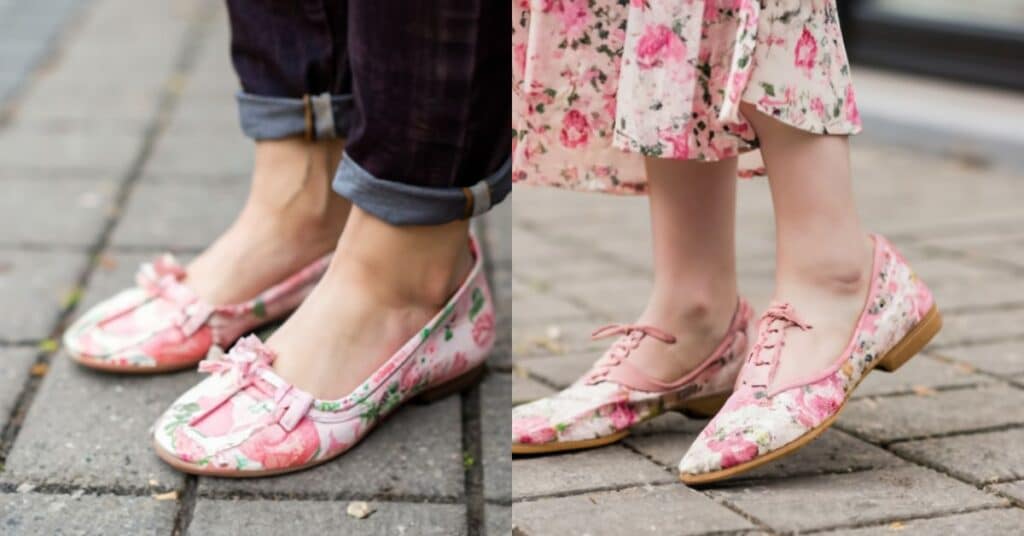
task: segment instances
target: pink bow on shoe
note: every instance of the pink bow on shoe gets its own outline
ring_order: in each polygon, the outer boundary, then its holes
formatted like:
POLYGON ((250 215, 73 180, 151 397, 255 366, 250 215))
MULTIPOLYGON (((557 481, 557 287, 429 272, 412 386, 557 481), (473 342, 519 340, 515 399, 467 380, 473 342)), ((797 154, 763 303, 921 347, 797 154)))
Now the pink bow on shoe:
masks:
POLYGON ((219 348, 215 346, 211 348, 210 355, 198 364, 199 372, 224 375, 236 370, 237 375, 234 385, 225 391, 213 404, 197 413, 190 419, 189 424, 195 426, 242 390, 254 385, 257 378, 257 371, 262 367, 269 366, 275 359, 275 354, 261 342, 257 336, 251 335, 239 340, 237 344, 226 354, 219 353, 219 348))

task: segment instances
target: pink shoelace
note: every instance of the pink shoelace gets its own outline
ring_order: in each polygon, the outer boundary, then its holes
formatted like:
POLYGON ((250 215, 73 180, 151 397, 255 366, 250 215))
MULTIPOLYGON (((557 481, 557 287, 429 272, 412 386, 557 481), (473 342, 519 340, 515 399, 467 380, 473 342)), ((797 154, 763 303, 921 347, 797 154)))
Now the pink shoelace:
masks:
POLYGON ((800 319, 792 305, 788 303, 774 303, 766 310, 762 316, 758 332, 758 339, 751 349, 739 378, 739 385, 759 391, 767 391, 774 379, 782 349, 785 345, 785 331, 794 327, 806 331, 813 327, 800 319))
POLYGON ((271 421, 279 424, 287 431, 293 430, 314 404, 314 396, 286 384, 279 387, 272 393, 267 392, 264 382, 259 382, 259 370, 272 364, 276 356, 253 334, 242 339, 226 354, 212 355, 199 363, 199 371, 214 374, 228 374, 234 372, 236 376, 235 383, 228 389, 212 404, 192 417, 189 424, 195 426, 242 390, 253 387, 274 399, 276 409, 271 416, 271 421))
POLYGON ((610 370, 623 362, 639 345, 644 338, 649 336, 667 344, 676 343, 676 337, 654 326, 635 324, 610 324, 597 329, 591 334, 591 338, 595 340, 616 335, 622 335, 596 364, 584 378, 585 382, 591 384, 596 383, 606 378, 610 370))

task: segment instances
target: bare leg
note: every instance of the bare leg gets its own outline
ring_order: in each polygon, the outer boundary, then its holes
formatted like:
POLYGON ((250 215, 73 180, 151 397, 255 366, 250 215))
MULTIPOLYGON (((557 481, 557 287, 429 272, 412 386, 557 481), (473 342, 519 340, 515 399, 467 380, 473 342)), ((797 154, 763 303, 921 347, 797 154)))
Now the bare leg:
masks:
POLYGON ((775 379, 777 385, 826 368, 834 361, 847 342, 866 299, 872 260, 872 245, 857 214, 852 190, 848 139, 844 137, 815 135, 790 127, 756 111, 752 106, 744 105, 743 112, 753 125, 762 144, 762 150, 768 172, 776 218, 777 262, 775 299, 792 303, 796 310, 815 329, 789 332, 775 379))
POLYGON ((279 354, 273 366, 286 380, 320 398, 334 399, 348 394, 368 377, 439 311, 467 276, 473 264, 468 245, 468 221, 464 220, 437 226, 393 226, 354 206, 327 273, 303 304, 266 343, 279 354))
POLYGON ((249 196, 245 206, 231 227, 187 267, 187 283, 204 300, 213 304, 235 303, 251 298, 331 250, 341 234, 350 206, 349 202, 331 190, 330 184, 341 155, 343 143, 339 141, 309 142, 298 138, 257 142, 254 170, 249 196))
POLYGON ((654 255, 654 289, 639 322, 666 330, 678 338, 672 346, 646 339, 631 356, 631 362, 652 377, 664 381, 675 380, 694 368, 712 352, 725 334, 737 304, 735 244, 736 159, 713 163, 647 158, 646 164, 649 186, 654 255))

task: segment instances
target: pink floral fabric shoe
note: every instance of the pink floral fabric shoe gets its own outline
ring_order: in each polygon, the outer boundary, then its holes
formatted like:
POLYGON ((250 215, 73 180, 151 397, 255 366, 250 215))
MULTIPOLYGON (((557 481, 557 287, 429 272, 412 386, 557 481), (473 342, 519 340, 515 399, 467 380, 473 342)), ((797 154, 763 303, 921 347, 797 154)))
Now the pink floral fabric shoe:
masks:
POLYGON ((326 462, 353 447, 383 419, 408 400, 418 397, 429 401, 462 389, 478 380, 495 339, 494 311, 480 256, 476 252, 476 264, 466 281, 438 314, 352 393, 337 400, 320 400, 286 382, 272 370, 274 352, 253 335, 242 339, 225 355, 204 360, 199 369, 211 375, 178 398, 154 425, 154 443, 157 454, 173 467, 188 473, 234 477, 264 476, 295 471, 326 462))
POLYGON ((729 329, 716 350, 693 371, 671 383, 665 383, 649 377, 634 367, 628 360, 630 353, 647 336, 670 345, 676 341, 674 337, 657 328, 637 325, 614 325, 599 329, 594 334, 595 338, 621 333, 619 338, 590 371, 568 388, 552 396, 515 407, 512 416, 512 453, 517 454, 535 454, 582 449, 610 444, 627 436, 631 427, 667 411, 682 411, 705 417, 713 415, 731 392, 747 348, 747 329, 753 312, 746 300, 740 300, 729 329))
POLYGON ((233 305, 213 306, 202 302, 190 288, 182 282, 186 274, 185 269, 168 253, 142 265, 136 275, 136 287, 125 290, 90 309, 65 332, 64 343, 70 356, 84 366, 105 371, 127 373, 151 373, 191 368, 213 349, 226 348, 242 335, 260 326, 284 317, 298 307, 327 269, 331 254, 326 255, 249 301, 233 305))
POLYGON ((788 384, 774 386, 773 379, 787 331, 793 329, 811 329, 789 304, 775 304, 764 313, 759 326, 758 338, 743 367, 734 393, 701 433, 679 464, 680 478, 687 484, 699 484, 724 479, 749 470, 799 449, 831 426, 850 395, 867 373, 877 367, 888 372, 894 371, 924 347, 941 328, 942 320, 930 291, 914 274, 906 262, 887 240, 876 234, 873 274, 867 300, 848 345, 828 369, 788 384))

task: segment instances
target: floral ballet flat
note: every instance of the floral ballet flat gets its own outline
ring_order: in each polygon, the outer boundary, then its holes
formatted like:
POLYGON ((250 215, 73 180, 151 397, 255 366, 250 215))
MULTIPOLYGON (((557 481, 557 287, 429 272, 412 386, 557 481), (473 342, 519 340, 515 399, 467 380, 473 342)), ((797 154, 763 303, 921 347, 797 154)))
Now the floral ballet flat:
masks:
POLYGON ((746 300, 740 300, 728 330, 717 348, 695 369, 672 383, 665 383, 649 377, 634 367, 627 359, 644 338, 650 337, 666 344, 674 344, 675 338, 661 330, 649 326, 631 325, 614 325, 599 329, 594 334, 595 338, 618 334, 619 338, 590 371, 568 388, 555 395, 512 408, 512 453, 517 454, 536 454, 583 449, 606 445, 620 440, 627 436, 631 427, 667 411, 678 411, 705 418, 714 414, 730 394, 747 349, 748 331, 752 310, 746 300))
POLYGON ((109 372, 128 373, 153 373, 192 368, 212 350, 226 348, 241 336, 291 313, 304 299, 326 271, 330 258, 329 253, 248 301, 230 305, 215 306, 204 303, 183 281, 187 272, 170 254, 164 254, 153 261, 142 264, 136 275, 136 287, 125 290, 91 308, 66 331, 63 340, 70 356, 84 366, 109 372))
POLYGON ((831 426, 852 392, 874 367, 891 373, 920 351, 941 330, 942 320, 931 292, 914 274, 904 259, 885 238, 875 235, 872 279, 866 302, 848 345, 828 369, 788 384, 773 385, 774 374, 787 329, 813 329, 801 319, 790 304, 774 304, 764 314, 759 324, 758 337, 743 366, 735 390, 721 410, 698 436, 679 463, 680 479, 687 484, 703 484, 731 477, 791 453, 805 445, 831 426))
POLYGON ((211 375, 178 398, 154 424, 154 444, 157 455, 174 467, 187 473, 231 477, 257 477, 297 471, 332 460, 354 446, 388 415, 413 398, 432 401, 471 386, 482 376, 484 361, 494 345, 496 329, 493 305, 478 251, 474 245, 475 265, 465 282, 447 304, 421 331, 411 338, 370 377, 347 396, 334 400, 320 400, 283 380, 272 368, 275 353, 255 336, 243 337, 228 353, 201 361, 200 370, 211 375))

